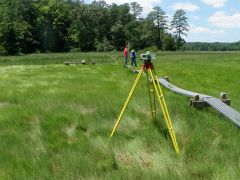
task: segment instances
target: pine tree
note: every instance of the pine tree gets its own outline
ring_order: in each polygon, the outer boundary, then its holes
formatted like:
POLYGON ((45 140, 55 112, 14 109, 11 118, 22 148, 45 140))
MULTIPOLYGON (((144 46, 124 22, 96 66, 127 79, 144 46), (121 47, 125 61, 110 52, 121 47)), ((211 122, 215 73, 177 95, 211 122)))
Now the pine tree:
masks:
POLYGON ((177 48, 179 49, 184 43, 185 42, 183 38, 182 39, 182 35, 187 36, 186 31, 189 31, 188 26, 189 26, 187 20, 188 18, 186 16, 186 12, 184 10, 180 9, 178 10, 176 10, 175 15, 174 13, 173 19, 171 23, 171 29, 173 30, 173 34, 176 36, 177 40, 177 48))
POLYGON ((139 4, 136 2, 131 2, 130 5, 131 12, 133 15, 135 19, 139 18, 143 10, 143 9, 140 4, 139 4))
POLYGON ((157 46, 158 49, 162 50, 163 46, 162 35, 167 28, 167 18, 166 13, 160 8, 162 7, 157 6, 153 8, 153 11, 149 13, 147 18, 151 20, 156 24, 157 34, 157 38, 156 42, 157 46))

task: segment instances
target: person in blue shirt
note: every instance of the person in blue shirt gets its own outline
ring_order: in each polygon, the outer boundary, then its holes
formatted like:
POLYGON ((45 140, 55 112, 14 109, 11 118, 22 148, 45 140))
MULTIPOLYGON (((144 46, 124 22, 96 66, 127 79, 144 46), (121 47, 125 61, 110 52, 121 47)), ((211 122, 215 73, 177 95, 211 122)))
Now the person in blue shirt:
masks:
POLYGON ((131 52, 131 66, 135 65, 133 66, 137 67, 136 58, 136 53, 133 49, 131 52))

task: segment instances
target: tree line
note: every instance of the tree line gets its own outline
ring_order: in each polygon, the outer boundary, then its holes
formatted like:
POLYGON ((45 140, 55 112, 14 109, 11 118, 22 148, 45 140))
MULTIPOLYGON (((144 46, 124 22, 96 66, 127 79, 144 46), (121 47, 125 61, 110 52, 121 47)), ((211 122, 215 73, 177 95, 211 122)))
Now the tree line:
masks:
POLYGON ((222 43, 216 42, 212 43, 202 42, 191 42, 184 44, 182 48, 180 49, 187 51, 240 51, 240 41, 232 43, 222 43))
POLYGON ((137 50, 152 46, 156 46, 160 50, 176 50, 181 48, 185 42, 183 38, 188 30, 188 24, 185 11, 180 9, 176 11, 170 23, 166 14, 162 8, 158 6, 154 7, 146 18, 141 18, 143 9, 137 2, 133 2, 119 5, 115 4, 108 4, 104 1, 93 1, 90 5, 81 0, 0 0, 0 54, 7 54, 11 55, 15 54, 24 53, 24 54, 38 52, 66 52, 71 50, 88 51, 101 51, 122 50, 126 44, 137 50))

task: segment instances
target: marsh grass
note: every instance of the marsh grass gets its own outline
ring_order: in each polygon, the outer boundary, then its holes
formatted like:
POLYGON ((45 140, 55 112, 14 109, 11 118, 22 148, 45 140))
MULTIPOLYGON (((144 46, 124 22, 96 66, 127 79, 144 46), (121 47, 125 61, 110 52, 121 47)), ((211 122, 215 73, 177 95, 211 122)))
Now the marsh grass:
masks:
MULTIPOLYGON (((1 57, 0 84, 0 179, 239 179, 240 175, 240 137, 239 128, 231 124, 228 120, 209 108, 198 111, 188 106, 188 98, 178 95, 163 89, 172 120, 181 153, 177 156, 174 151, 166 130, 162 115, 159 108, 157 122, 152 121, 149 105, 145 75, 141 80, 134 96, 113 139, 109 142, 109 135, 131 86, 136 74, 131 73, 128 69, 122 67, 121 60, 121 54, 115 53, 106 54, 102 53, 71 53, 67 54, 32 55, 17 57, 1 57), (65 60, 72 59, 79 60, 83 58, 90 60, 97 59, 97 65, 80 65, 66 66, 62 64, 65 60)), ((158 76, 168 75, 173 83, 183 88, 198 92, 216 96, 223 91, 227 92, 232 100, 232 107, 240 111, 240 79, 240 53, 166 53, 158 53, 155 65, 158 76)))

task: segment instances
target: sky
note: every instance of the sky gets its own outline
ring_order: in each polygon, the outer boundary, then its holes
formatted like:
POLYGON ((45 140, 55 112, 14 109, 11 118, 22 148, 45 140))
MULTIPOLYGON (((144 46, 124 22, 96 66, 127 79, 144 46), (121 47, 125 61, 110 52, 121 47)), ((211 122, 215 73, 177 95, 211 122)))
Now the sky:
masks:
MULTIPOLYGON (((240 0, 139 0, 141 1, 134 0, 137 2, 143 7, 142 17, 146 17, 147 14, 151 11, 154 6, 160 6, 167 14, 170 21, 176 9, 182 9, 186 11, 188 19, 189 27, 189 31, 187 37, 183 38, 188 42, 233 42, 240 41, 240 0)), ((120 4, 133 2, 128 0, 104 0, 109 4, 113 3, 120 4)), ((86 4, 92 2, 92 0, 85 0, 86 4)))

